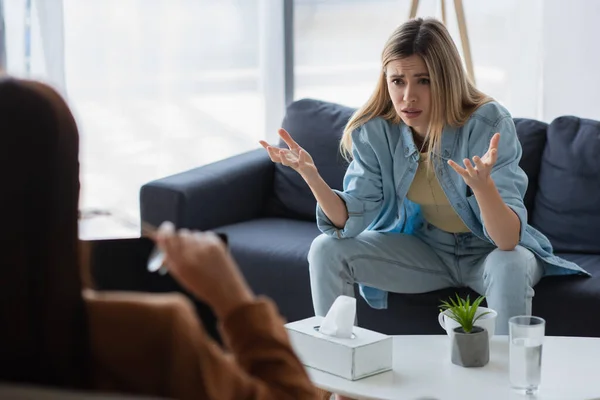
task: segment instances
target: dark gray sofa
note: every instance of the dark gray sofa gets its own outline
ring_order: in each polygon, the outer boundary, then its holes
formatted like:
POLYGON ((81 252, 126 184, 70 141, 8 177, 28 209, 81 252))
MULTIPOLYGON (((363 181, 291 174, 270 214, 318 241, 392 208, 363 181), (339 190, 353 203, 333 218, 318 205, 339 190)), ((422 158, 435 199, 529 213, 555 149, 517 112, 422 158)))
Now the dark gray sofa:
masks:
MULTIPOLYGON (((319 234, 315 222, 315 201, 308 187, 294 171, 272 163, 262 148, 232 158, 148 183, 140 189, 141 219, 156 225, 165 220, 173 221, 177 226, 203 230, 217 230, 228 234, 231 249, 246 278, 256 292, 268 295, 275 300, 284 316, 290 321, 313 316, 310 292, 307 253, 312 240, 319 234)), ((530 180, 525 202, 529 212, 529 222, 549 237, 557 254, 576 262, 592 274, 592 278, 578 277, 545 277, 536 287, 533 313, 547 319, 547 335, 600 336, 600 319, 595 317, 600 307, 600 122, 567 116, 556 119, 550 124, 528 119, 514 119, 523 149, 522 166, 530 180)), ((322 175, 331 187, 340 189, 347 164, 338 153, 338 144, 344 125, 354 110, 349 107, 305 98, 290 105, 282 125, 313 157, 322 175)), ((460 288, 415 295, 390 294, 388 310, 373 310, 359 298, 358 315, 359 325, 390 334, 443 334, 437 322, 439 300, 456 293, 476 295, 467 289, 460 288)))

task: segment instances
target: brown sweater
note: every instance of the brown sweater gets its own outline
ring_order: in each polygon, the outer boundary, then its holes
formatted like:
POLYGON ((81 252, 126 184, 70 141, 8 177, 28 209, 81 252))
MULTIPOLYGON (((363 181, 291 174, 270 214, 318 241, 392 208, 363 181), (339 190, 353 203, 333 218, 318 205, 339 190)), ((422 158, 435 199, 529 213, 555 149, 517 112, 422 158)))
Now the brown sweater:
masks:
POLYGON ((227 354, 205 333, 190 302, 180 294, 165 294, 101 293, 91 291, 85 294, 89 314, 94 384, 97 390, 140 394, 180 399, 316 399, 316 391, 291 347, 281 319, 271 301, 263 298, 234 310, 221 323, 221 332, 231 354, 227 354))

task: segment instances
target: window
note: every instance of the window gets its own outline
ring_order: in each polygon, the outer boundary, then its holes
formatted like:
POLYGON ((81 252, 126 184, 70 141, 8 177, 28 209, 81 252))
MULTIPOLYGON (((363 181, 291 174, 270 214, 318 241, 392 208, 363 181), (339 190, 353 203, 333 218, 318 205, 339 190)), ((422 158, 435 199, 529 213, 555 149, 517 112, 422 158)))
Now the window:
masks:
POLYGON ((137 218, 139 187, 148 181, 222 159, 256 147, 262 135, 258 75, 258 5, 256 0, 222 1, 174 0, 110 0, 96 1, 64 0, 67 90, 80 125, 82 140, 82 208, 91 207, 119 209, 137 218))
MULTIPOLYGON (((373 91, 380 68, 380 58, 385 42, 394 29, 408 19, 411 0, 295 0, 295 98, 313 97, 357 107, 363 104, 373 91)), ((477 86, 482 90, 507 106, 514 116, 540 118, 541 95, 542 0, 523 1, 513 0, 463 0, 477 86)), ((453 1, 446 0, 447 26, 461 52, 462 50, 453 1)), ((442 18, 438 1, 420 1, 417 16, 431 16, 442 18)))
POLYGON ((337 0, 330 1, 296 0, 294 13, 295 79, 295 99, 309 97, 336 102, 355 107, 362 105, 372 93, 380 68, 380 57, 383 46, 390 33, 409 16, 408 1, 386 0, 353 0, 349 1, 337 0))
MULTIPOLYGON (((259 80, 258 0, 8 0, 6 9, 9 39, 8 70, 10 74, 40 78, 62 88, 78 122, 81 139, 81 175, 82 187, 80 207, 117 210, 136 222, 139 215, 139 189, 145 182, 225 158, 258 147, 258 140, 264 137, 259 80), (60 32, 64 22, 64 82, 54 78, 48 69, 53 49, 42 43, 41 22, 52 25, 44 33, 60 32), (47 12, 56 12, 62 3, 64 13, 47 18, 47 12), (27 50, 27 35, 31 35, 31 51, 27 50), (31 28, 28 32, 28 15, 31 15, 31 28)), ((55 38, 54 45, 63 41, 55 38)))
MULTIPOLYGON (((39 77, 62 89, 78 121, 81 137, 82 190, 80 207, 116 210, 137 221, 139 188, 146 182, 257 148, 259 139, 273 140, 283 109, 285 98, 282 94, 290 85, 288 41, 279 38, 288 35, 289 6, 293 1, 294 98, 312 97, 357 107, 364 103, 372 92, 380 69, 380 55, 384 44, 391 32, 408 17, 411 0, 5 0, 7 72, 16 75, 39 77)), ((541 118, 542 0, 463 0, 477 84, 483 90, 507 106, 514 116, 541 118)), ((440 16, 439 1, 420 1, 418 16, 440 16)), ((446 2, 449 29, 460 47, 453 1, 446 2)))

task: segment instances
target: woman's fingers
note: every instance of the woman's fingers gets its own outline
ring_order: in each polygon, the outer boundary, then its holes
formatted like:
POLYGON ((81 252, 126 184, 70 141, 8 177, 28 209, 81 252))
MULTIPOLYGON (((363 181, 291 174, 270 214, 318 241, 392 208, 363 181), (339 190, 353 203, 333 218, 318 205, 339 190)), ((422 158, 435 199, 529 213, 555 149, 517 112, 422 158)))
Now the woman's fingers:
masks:
POLYGON ((294 168, 298 166, 298 159, 291 151, 283 149, 280 149, 279 155, 281 160, 281 163, 286 166, 292 167, 294 168))
POLYGON ((271 161, 278 163, 281 163, 280 150, 279 148, 271 146, 269 146, 266 148, 271 161))
POLYGON ((304 165, 310 162, 311 161, 310 157, 306 151, 302 149, 300 149, 298 159, 299 157, 299 163, 300 165, 304 165))
POLYGON ((498 147, 498 146, 500 138, 500 132, 499 134, 498 132, 494 134, 490 141, 489 149, 488 151, 499 148, 498 147))
POLYGON ((299 158, 293 151, 276 147, 271 146, 267 143, 263 141, 260 141, 261 145, 266 149, 270 157, 273 162, 281 163, 282 165, 289 166, 293 167, 298 164, 299 158))
POLYGON ((284 149, 279 149, 279 154, 278 154, 282 164, 287 166, 289 165, 289 161, 286 155, 286 153, 284 149))
POLYGON ((198 264, 204 258, 211 257, 211 249, 216 248, 224 249, 223 244, 218 236, 211 232, 207 232, 191 231, 184 228, 176 230, 174 225, 169 222, 165 222, 159 228, 156 235, 156 241, 157 245, 163 252, 165 256, 164 263, 169 266, 169 270, 178 276, 185 271, 186 266, 198 264))
POLYGON ((460 166, 452 160, 448 160, 448 164, 460 175, 464 178, 469 178, 469 174, 468 171, 460 166))
POLYGON ((293 140, 291 136, 285 129, 282 128, 278 130, 278 134, 291 150, 295 150, 299 148, 300 146, 293 140))
POLYGON ((468 158, 465 158, 463 161, 464 164, 468 173, 471 177, 473 177, 477 176, 477 171, 473 166, 471 162, 468 158))
POLYGON ((490 166, 494 166, 497 160, 498 150, 496 149, 492 149, 490 152, 490 159, 489 164, 490 166))
POLYGON ((262 147, 266 149, 272 161, 292 168, 297 169, 302 167, 311 161, 310 157, 291 137, 288 132, 281 128, 279 131, 280 136, 289 147, 289 149, 276 147, 269 145, 266 141, 262 140, 259 141, 262 147))
POLYGON ((266 149, 271 161, 279 163, 281 162, 281 160, 279 156, 279 148, 269 145, 266 141, 260 140, 259 143, 266 149))
POLYGON ((498 151, 497 149, 491 149, 486 152, 486 154, 482 157, 482 161, 488 168, 491 167, 496 164, 498 151))
POLYGON ((488 168, 487 167, 484 163, 480 157, 476 156, 473 159, 473 161, 478 171, 484 171, 488 168))
POLYGON ((268 152, 270 157, 273 162, 281 163, 282 161, 280 153, 279 148, 273 147, 269 147, 268 152))

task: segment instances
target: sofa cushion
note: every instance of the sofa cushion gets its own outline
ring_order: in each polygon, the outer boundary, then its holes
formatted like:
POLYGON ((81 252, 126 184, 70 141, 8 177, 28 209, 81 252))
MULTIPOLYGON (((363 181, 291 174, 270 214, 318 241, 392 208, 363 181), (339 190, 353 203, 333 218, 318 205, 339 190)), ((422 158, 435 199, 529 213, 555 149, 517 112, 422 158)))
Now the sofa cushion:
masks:
MULTIPOLYGON (((600 255, 565 253, 556 253, 561 257, 576 263, 591 273, 593 277, 585 277, 580 275, 566 276, 553 276, 543 278, 534 289, 533 308, 534 315, 542 317, 547 321, 546 334, 553 336, 585 336, 596 337, 600 335, 600 320, 594 317, 600 307, 600 255)), ((359 326, 388 334, 444 334, 443 329, 439 326, 437 318, 440 302, 458 293, 462 298, 468 295, 473 299, 479 295, 468 288, 450 288, 422 294, 389 294, 388 303, 388 310, 376 310, 369 307, 363 299, 357 297, 357 311, 359 326)))
POLYGON ((531 224, 547 236, 556 252, 565 252, 600 253, 600 170, 600 122, 568 116, 558 118, 551 123, 548 129, 546 146, 543 153, 537 191, 531 224))
POLYGON ((231 251, 246 279, 256 294, 266 294, 275 301, 281 314, 289 321, 307 318, 314 315, 311 297, 307 255, 312 242, 320 233, 314 222, 302 221, 280 218, 265 218, 219 227, 218 231, 227 234, 231 251))
POLYGON ((575 263, 591 273, 592 277, 572 276, 552 276, 543 278, 535 288, 535 296, 533 300, 533 313, 547 320, 547 335, 558 336, 581 336, 598 337, 600 333, 600 320, 595 317, 600 306, 600 254, 562 253, 555 253, 559 256, 575 263))
POLYGON ((518 137, 523 149, 522 157, 519 164, 528 177, 528 185, 526 193, 524 197, 524 203, 528 211, 528 218, 531 222, 536 192, 538 187, 538 181, 542 155, 546 142, 546 135, 548 124, 536 120, 520 118, 515 118, 514 121, 518 137))
MULTIPOLYGON (((341 189, 343 179, 348 163, 344 160, 339 151, 339 143, 345 126, 355 109, 333 103, 310 99, 304 99, 292 103, 288 108, 281 127, 288 131, 297 143, 311 155, 323 179, 334 189, 341 189)), ((316 201, 304 180, 293 169, 276 163, 274 182, 274 197, 269 206, 268 215, 296 218, 315 221, 316 201)), ((278 147, 288 147, 281 140, 278 147)))

